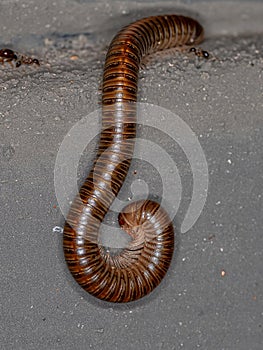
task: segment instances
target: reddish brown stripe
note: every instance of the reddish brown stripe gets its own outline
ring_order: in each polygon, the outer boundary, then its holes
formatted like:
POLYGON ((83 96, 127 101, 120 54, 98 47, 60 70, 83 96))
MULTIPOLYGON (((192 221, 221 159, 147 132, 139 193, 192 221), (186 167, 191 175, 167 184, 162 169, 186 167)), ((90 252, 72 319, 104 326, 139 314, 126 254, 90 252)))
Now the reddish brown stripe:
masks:
POLYGON ((64 229, 64 254, 69 268, 76 281, 88 292, 98 298, 112 302, 129 302, 140 298, 151 292, 160 282, 166 273, 172 257, 174 244, 174 233, 172 224, 166 212, 156 202, 148 201, 138 201, 127 206, 119 216, 120 225, 133 237, 133 241, 117 256, 109 256, 99 244, 98 239, 100 225, 112 202, 122 186, 128 171, 133 153, 136 130, 136 112, 137 86, 139 67, 143 57, 149 53, 181 45, 192 45, 200 42, 203 37, 203 29, 197 21, 183 16, 167 15, 146 18, 138 21, 122 29, 111 42, 107 55, 104 70, 102 104, 103 109, 102 128, 98 153, 93 168, 80 190, 80 196, 76 197, 70 209, 64 229))

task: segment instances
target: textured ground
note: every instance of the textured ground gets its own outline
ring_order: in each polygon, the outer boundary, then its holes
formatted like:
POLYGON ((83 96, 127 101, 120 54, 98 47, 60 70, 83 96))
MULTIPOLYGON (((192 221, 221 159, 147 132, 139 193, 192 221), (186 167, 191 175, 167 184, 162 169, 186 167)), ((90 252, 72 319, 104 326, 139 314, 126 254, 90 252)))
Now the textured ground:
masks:
MULTIPOLYGON (((195 15, 206 24, 208 38, 202 47, 211 53, 211 60, 198 60, 191 55, 171 53, 153 57, 141 74, 139 84, 139 100, 160 106, 175 113, 186 122, 198 138, 206 157, 209 174, 209 187, 205 206, 198 220, 190 230, 184 233, 176 232, 177 246, 174 260, 164 283, 145 299, 127 305, 113 305, 97 301, 81 290, 71 277, 65 265, 62 250, 62 234, 53 230, 55 226, 63 226, 63 219, 55 193, 54 172, 57 153, 66 134, 80 119, 98 108, 100 99, 100 84, 107 43, 119 27, 148 14, 173 12, 171 3, 161 7, 150 7, 150 3, 106 3, 98 5, 83 1, 55 4, 30 1, 19 4, 4 5, 0 17, 4 28, 0 43, 34 54, 41 60, 41 67, 0 68, 0 198, 2 231, 0 237, 0 273, 1 283, 0 350, 23 349, 171 349, 260 350, 262 346, 262 289, 262 233, 263 143, 262 96, 263 88, 262 29, 259 25, 263 10, 259 3, 224 4, 220 6, 216 3, 173 6, 177 12, 195 15), (23 24, 17 28, 19 18, 23 24)), ((173 222, 180 229, 192 195, 192 173, 186 156, 177 144, 160 131, 149 128, 139 128, 139 138, 147 137, 169 154, 178 168, 182 183, 183 195, 180 208, 173 222)), ((140 179, 148 183, 149 193, 162 197, 162 178, 148 162, 135 160, 119 199, 124 201, 131 196, 131 183, 140 179)), ((79 177, 83 178, 89 167, 95 147, 94 139, 80 160, 79 177)), ((165 118, 160 123, 159 129, 164 130, 171 128, 165 118)), ((90 126, 99 129, 99 119, 90 120, 90 126)))

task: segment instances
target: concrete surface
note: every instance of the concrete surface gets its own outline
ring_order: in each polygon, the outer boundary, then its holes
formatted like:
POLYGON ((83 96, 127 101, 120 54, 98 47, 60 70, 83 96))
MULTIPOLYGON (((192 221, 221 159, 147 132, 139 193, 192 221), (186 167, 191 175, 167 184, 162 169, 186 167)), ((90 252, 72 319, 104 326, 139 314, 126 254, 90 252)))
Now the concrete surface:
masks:
MULTIPOLYGON (((112 349, 173 349, 262 350, 262 287, 262 218, 263 158, 262 81, 263 67, 262 50, 263 44, 261 23, 263 12, 262 2, 180 2, 156 4, 149 2, 111 2, 97 3, 89 1, 22 1, 5 2, 1 4, 0 20, 2 29, 0 40, 1 44, 37 56, 41 61, 41 67, 0 68, 0 191, 2 231, 0 237, 1 312, 0 317, 0 349, 112 349), (206 204, 196 224, 186 233, 176 235, 177 243, 175 257, 165 281, 149 296, 137 302, 124 305, 114 305, 95 300, 79 287, 71 277, 65 265, 62 250, 62 234, 52 230, 56 226, 63 226, 63 218, 55 196, 54 171, 56 156, 65 135, 80 118, 98 108, 100 97, 99 89, 107 44, 118 28, 138 18, 156 13, 173 13, 190 14, 201 20, 207 30, 207 40, 202 46, 215 58, 207 61, 199 60, 190 55, 173 53, 154 57, 141 74, 139 100, 161 106, 178 114, 194 131, 205 153, 209 171, 209 188, 206 204)), ((174 223, 179 228, 191 199, 192 175, 186 157, 175 143, 169 143, 163 134, 140 129, 139 136, 146 134, 167 151, 175 161, 181 176, 183 191, 183 199, 174 223)), ((133 170, 137 171, 136 177, 147 181, 151 171, 150 193, 162 197, 158 174, 145 162, 135 161, 120 196, 124 201, 129 197, 131 184, 134 179, 133 170)), ((79 175, 82 179, 90 164, 95 146, 93 141, 81 161, 79 175)))

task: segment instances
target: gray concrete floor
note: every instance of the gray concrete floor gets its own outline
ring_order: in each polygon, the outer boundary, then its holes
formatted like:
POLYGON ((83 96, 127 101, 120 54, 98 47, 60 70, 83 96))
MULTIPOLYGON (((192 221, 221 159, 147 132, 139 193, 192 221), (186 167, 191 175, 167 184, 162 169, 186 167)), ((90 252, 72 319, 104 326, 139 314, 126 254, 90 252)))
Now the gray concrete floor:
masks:
MULTIPOLYGON (((0 68, 0 191, 2 231, 0 237, 1 312, 0 317, 0 349, 175 349, 262 350, 262 296, 262 216, 263 161, 262 78, 263 66, 262 51, 263 43, 261 22, 263 11, 262 2, 219 3, 162 3, 161 7, 148 2, 105 2, 98 5, 88 1, 54 2, 27 1, 3 3, 0 15, 2 30, 0 41, 2 45, 33 54, 41 60, 41 67, 0 68), (62 249, 62 234, 53 231, 54 226, 63 226, 63 218, 55 195, 54 170, 57 153, 66 134, 82 117, 98 108, 100 97, 99 89, 107 44, 118 28, 138 18, 153 14, 170 12, 190 14, 201 20, 207 30, 207 39, 201 46, 210 52, 215 59, 197 61, 192 55, 170 53, 153 57, 141 74, 139 85, 139 101, 158 105, 179 115, 191 128, 198 138, 206 157, 209 173, 209 189, 204 209, 195 225, 184 234, 177 230, 175 258, 165 280, 151 295, 137 302, 124 305, 114 305, 95 300, 79 287, 71 277, 65 264, 62 249)), ((183 189, 182 202, 174 221, 175 227, 180 227, 192 196, 192 175, 187 158, 175 142, 168 142, 164 134, 141 128, 138 137, 148 137, 168 152, 178 167, 183 189)), ((158 197, 162 196, 159 174, 148 164, 135 160, 120 196, 121 200, 127 200, 136 169, 136 179, 148 180, 151 171, 150 193, 158 197)), ((80 161, 79 178, 83 178, 90 166, 95 147, 95 141, 89 145, 80 161)), ((99 126, 99 120, 92 120, 92 124, 99 126)), ((160 128, 167 127, 163 119, 160 128)))

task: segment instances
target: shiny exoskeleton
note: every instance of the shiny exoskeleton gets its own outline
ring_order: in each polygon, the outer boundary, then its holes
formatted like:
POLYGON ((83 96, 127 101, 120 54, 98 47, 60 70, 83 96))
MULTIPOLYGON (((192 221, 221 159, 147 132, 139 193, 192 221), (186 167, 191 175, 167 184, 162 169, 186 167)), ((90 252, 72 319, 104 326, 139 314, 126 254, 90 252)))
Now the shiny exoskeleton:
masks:
POLYGON ((76 280, 87 292, 100 299, 112 302, 129 302, 140 298, 148 294, 161 282, 167 271, 172 258, 174 247, 174 233, 173 226, 167 214, 158 203, 149 200, 135 202, 128 205, 119 216, 119 224, 133 239, 119 255, 112 255, 106 252, 99 242, 99 232, 100 226, 111 204, 121 188, 127 174, 133 154, 136 131, 136 109, 138 72, 143 58, 150 53, 178 46, 192 46, 200 42, 203 38, 204 32, 202 26, 192 18, 174 15, 148 17, 125 27, 115 36, 110 45, 106 58, 104 70, 102 93, 102 128, 97 155, 92 169, 72 204, 67 217, 64 229, 64 255, 70 271, 76 280))
POLYGON ((0 62, 2 65, 6 62, 13 66, 12 63, 14 62, 16 67, 20 67, 22 64, 29 65, 35 64, 39 66, 40 64, 38 59, 23 55, 10 49, 1 49, 0 52, 0 62))

